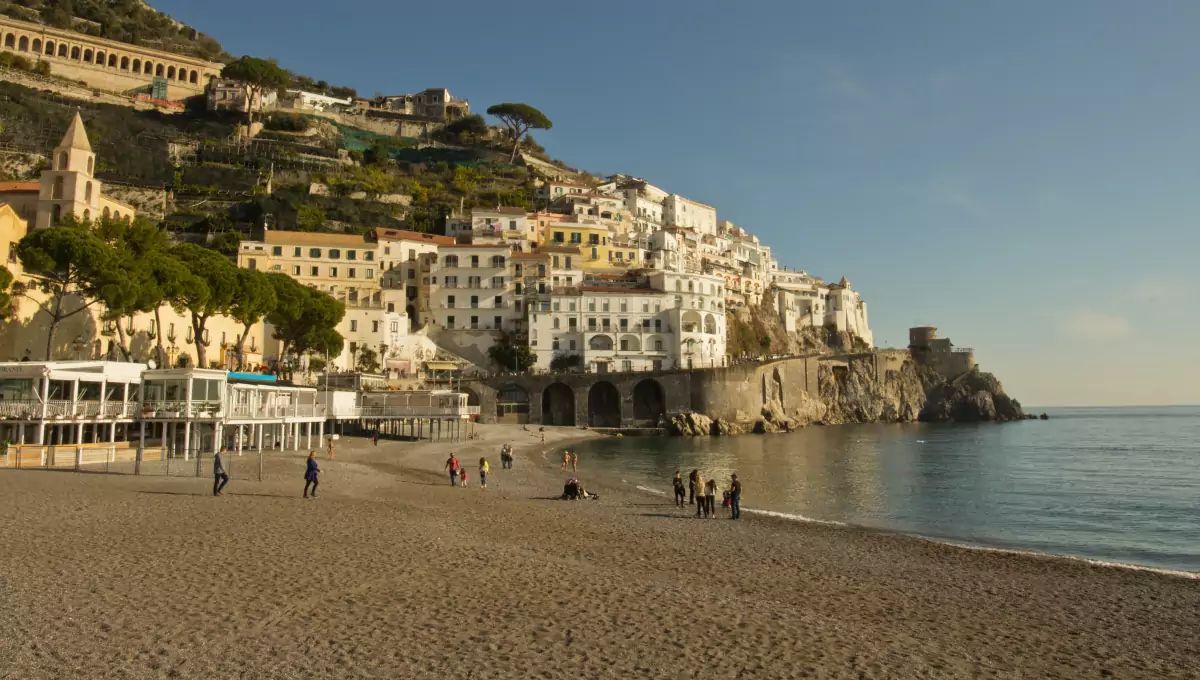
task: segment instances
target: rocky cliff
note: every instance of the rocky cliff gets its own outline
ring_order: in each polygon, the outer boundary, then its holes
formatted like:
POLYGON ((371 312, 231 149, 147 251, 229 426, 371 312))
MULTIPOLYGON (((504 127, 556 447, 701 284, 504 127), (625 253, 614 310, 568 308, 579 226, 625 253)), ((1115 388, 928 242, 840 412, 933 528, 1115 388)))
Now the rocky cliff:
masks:
POLYGON ((1025 418, 1020 404, 1005 393, 999 381, 991 374, 974 370, 950 380, 910 359, 892 362, 893 368, 882 368, 873 354, 865 353, 845 358, 824 360, 818 369, 818 394, 814 396, 798 389, 786 390, 776 383, 768 383, 760 412, 750 414, 739 413, 736 419, 715 418, 701 413, 677 413, 668 420, 668 430, 672 435, 695 436, 782 432, 814 424, 827 425, 858 423, 1011 421, 1025 418))
POLYGON ((829 424, 860 422, 945 422, 1010 421, 1025 418, 1019 402, 1006 394, 998 379, 993 374, 972 370, 950 381, 913 361, 905 361, 900 370, 890 370, 878 377, 872 360, 855 358, 848 361, 846 366, 824 365, 819 369, 820 399, 829 408, 822 423, 829 424))

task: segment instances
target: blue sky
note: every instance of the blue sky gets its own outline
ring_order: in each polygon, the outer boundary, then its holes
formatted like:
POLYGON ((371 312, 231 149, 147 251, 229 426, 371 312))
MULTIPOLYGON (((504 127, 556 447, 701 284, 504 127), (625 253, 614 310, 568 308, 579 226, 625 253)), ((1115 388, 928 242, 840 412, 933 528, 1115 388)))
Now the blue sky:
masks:
POLYGON ((373 0, 332 3, 306 0, 156 0, 153 5, 217 37, 231 53, 274 57, 287 67, 371 95, 446 86, 480 112, 495 101, 527 101, 554 119, 554 130, 536 135, 554 157, 597 173, 628 172, 717 207, 720 216, 748 227, 773 246, 782 262, 831 279, 846 275, 867 298, 877 342, 902 345, 909 325, 932 323, 961 345, 974 346, 984 368, 996 372, 1010 393, 1028 405, 1200 403, 1200 292, 1197 170, 1200 158, 1200 2, 733 2, 672 0, 594 3, 401 3, 373 0))

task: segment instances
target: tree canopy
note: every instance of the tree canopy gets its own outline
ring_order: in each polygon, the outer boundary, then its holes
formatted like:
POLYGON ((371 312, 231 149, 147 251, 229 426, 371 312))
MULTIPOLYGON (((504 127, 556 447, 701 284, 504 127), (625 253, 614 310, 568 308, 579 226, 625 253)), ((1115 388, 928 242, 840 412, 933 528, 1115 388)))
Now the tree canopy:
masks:
POLYGON ((5 267, 0 267, 0 319, 4 319, 11 315, 13 306, 12 294, 11 290, 14 278, 11 272, 5 267))
POLYGON ((499 119, 508 131, 513 143, 510 163, 515 161, 522 139, 532 129, 548 129, 552 128, 553 123, 545 114, 538 109, 528 104, 522 103, 500 103, 487 108, 487 113, 499 119))
POLYGON ((345 307, 341 302, 322 292, 302 284, 283 273, 270 273, 266 275, 274 289, 276 300, 275 308, 266 315, 266 320, 272 326, 275 338, 283 342, 279 357, 291 354, 299 355, 309 351, 327 353, 332 357, 341 354, 345 339, 335 330, 345 313, 345 307))
POLYGON ((238 337, 235 348, 237 367, 241 369, 244 363, 244 345, 252 327, 260 321, 277 306, 277 300, 274 285, 267 275, 256 270, 237 269, 237 294, 229 309, 230 316, 243 325, 243 331, 238 337))
POLYGON ((45 297, 38 299, 23 291, 22 295, 38 304, 39 312, 47 317, 47 336, 45 359, 51 361, 55 332, 64 320, 81 313, 100 301, 102 288, 111 284, 118 272, 113 268, 116 258, 113 249, 86 225, 68 217, 60 225, 31 231, 17 245, 17 254, 27 274, 33 281, 31 287, 42 292, 45 297))
POLYGON ((222 77, 241 82, 245 91, 248 122, 253 122, 253 111, 256 101, 261 103, 262 94, 267 91, 283 89, 291 82, 290 74, 273 61, 247 56, 242 56, 224 66, 221 73, 222 77))
POLYGON ((239 269, 227 258, 212 250, 191 243, 184 243, 173 247, 172 252, 195 279, 195 284, 182 292, 173 302, 178 309, 186 310, 190 315, 198 366, 207 367, 206 348, 210 342, 206 328, 208 320, 213 316, 229 313, 239 292, 239 269))

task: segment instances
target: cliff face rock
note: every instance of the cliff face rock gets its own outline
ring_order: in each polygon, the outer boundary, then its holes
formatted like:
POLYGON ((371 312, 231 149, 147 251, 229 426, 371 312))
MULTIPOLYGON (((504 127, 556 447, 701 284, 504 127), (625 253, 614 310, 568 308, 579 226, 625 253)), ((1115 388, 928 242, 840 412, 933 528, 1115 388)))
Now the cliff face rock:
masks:
POLYGON ((1021 419, 1025 417, 1020 403, 1007 395, 999 381, 993 374, 973 370, 951 381, 940 380, 935 376, 929 381, 927 402, 919 415, 919 419, 928 422, 944 422, 949 421, 962 422, 995 421, 1001 422, 1021 419))
POLYGON ((673 414, 670 418, 667 427, 669 434, 677 436, 708 436, 714 432, 714 422, 706 415, 699 413, 690 412, 673 414))
POLYGON ((905 362, 900 370, 889 371, 880 379, 876 379, 874 362, 869 358, 850 358, 846 366, 822 365, 818 371, 820 399, 827 408, 823 421, 828 424, 879 422, 909 422, 917 420, 926 402, 926 393, 921 370, 911 362, 905 362))

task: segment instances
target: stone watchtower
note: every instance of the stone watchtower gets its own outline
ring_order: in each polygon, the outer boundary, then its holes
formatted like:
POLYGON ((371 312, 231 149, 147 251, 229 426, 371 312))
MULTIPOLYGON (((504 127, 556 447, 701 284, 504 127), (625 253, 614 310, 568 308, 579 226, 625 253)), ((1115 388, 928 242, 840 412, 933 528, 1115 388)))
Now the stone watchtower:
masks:
POLYGON ((57 224, 68 214, 84 219, 100 218, 101 200, 100 182, 94 178, 95 155, 89 141, 80 115, 77 111, 62 140, 52 153, 50 169, 43 172, 41 176, 36 222, 36 228, 44 228, 57 224))

